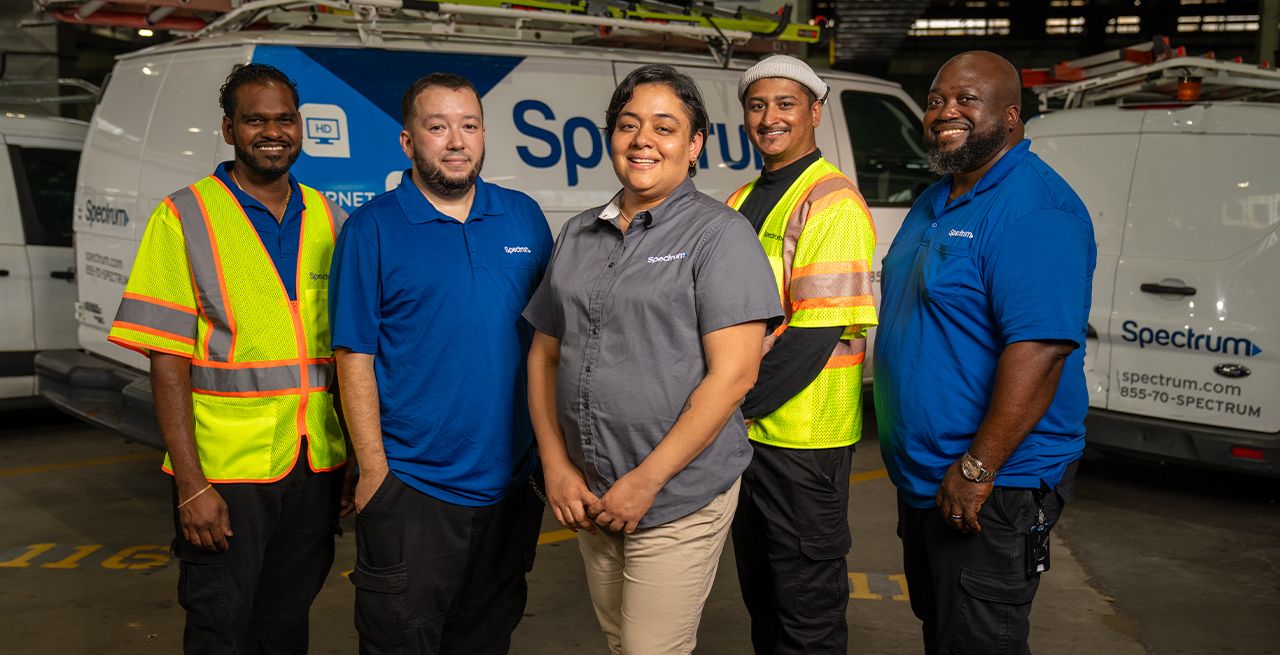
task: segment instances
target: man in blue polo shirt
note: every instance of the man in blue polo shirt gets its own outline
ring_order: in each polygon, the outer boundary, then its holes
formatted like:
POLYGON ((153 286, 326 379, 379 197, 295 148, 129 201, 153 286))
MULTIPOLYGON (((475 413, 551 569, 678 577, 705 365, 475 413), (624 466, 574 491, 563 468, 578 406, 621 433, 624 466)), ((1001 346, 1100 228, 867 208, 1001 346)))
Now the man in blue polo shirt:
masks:
POLYGON ((990 52, 967 52, 952 59, 939 70, 927 98, 923 136, 933 170, 945 176, 918 197, 883 261, 881 323, 875 345, 875 401, 883 459, 899 492, 899 531, 913 612, 923 621, 925 653, 1027 653, 1028 619, 1040 572, 1048 568, 1048 535, 1069 496, 1075 465, 1082 451, 1088 401, 1083 372, 1083 354, 1096 252, 1091 221, 1084 205, 1067 183, 1029 149, 1021 120, 1019 75, 1008 61, 990 52))
POLYGON ((397 189, 377 197, 352 214, 338 241, 330 278, 332 327, 345 415, 361 472, 356 491, 357 563, 350 578, 356 587, 356 621, 362 653, 506 653, 526 600, 525 574, 531 568, 543 509, 528 480, 536 464, 533 432, 527 413, 524 362, 533 331, 520 317, 549 260, 553 239, 537 203, 524 194, 484 182, 478 176, 484 161, 483 109, 472 83, 453 74, 435 73, 418 80, 403 96, 401 145, 412 166, 397 189))

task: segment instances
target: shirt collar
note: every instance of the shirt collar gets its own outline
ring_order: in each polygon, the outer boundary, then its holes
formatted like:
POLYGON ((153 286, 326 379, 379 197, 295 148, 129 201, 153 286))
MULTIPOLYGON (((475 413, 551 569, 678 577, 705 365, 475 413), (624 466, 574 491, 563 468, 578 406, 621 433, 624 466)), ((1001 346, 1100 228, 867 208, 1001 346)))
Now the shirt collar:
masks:
MULTIPOLYGON (((420 224, 433 221, 448 222, 458 222, 453 218, 435 208, 413 181, 410 169, 403 172, 401 184, 393 191, 409 223, 420 224)), ((502 215, 504 211, 501 205, 494 196, 494 192, 490 185, 478 177, 475 183, 475 193, 468 215, 468 221, 486 216, 502 215)))
MULTIPOLYGON (((242 208, 254 208, 275 217, 261 202, 240 188, 230 173, 234 165, 234 161, 221 162, 215 169, 214 175, 228 188, 242 208)), ((290 171, 288 178, 291 192, 282 222, 303 211, 305 205, 299 185, 295 177, 290 171)))
POLYGON ((814 163, 822 157, 820 150, 815 150, 794 162, 774 171, 761 171, 759 185, 785 185, 789 187, 797 179, 814 163))
MULTIPOLYGON (((652 227, 671 218, 677 213, 680 199, 697 192, 693 179, 688 177, 661 202, 656 206, 638 213, 631 220, 643 219, 645 228, 652 227)), ((601 221, 616 225, 617 218, 621 213, 621 200, 623 192, 619 191, 610 202, 600 212, 597 217, 597 221, 591 224, 599 225, 601 221)))
POLYGON ((946 210, 954 208, 966 202, 974 196, 990 189, 1007 177, 1028 155, 1031 142, 1027 139, 1023 139, 1003 155, 983 176, 974 187, 963 195, 948 203, 949 191, 951 187, 952 176, 948 175, 941 180, 940 186, 942 190, 935 202, 935 214, 941 214, 946 210))

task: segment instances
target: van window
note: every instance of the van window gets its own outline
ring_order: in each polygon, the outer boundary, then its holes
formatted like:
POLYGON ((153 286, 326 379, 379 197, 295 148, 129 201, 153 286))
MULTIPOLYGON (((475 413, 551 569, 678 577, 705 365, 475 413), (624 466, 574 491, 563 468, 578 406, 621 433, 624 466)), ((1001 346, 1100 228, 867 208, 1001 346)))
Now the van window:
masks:
POLYGON ((874 206, 910 206, 916 197, 937 178, 929 171, 927 157, 921 143, 922 123, 902 101, 889 96, 850 91, 840 94, 854 155, 858 186, 868 204, 874 206))
POLYGON ((74 190, 80 151, 12 146, 9 149, 21 210, 27 245, 59 246, 70 247, 72 242, 74 190))

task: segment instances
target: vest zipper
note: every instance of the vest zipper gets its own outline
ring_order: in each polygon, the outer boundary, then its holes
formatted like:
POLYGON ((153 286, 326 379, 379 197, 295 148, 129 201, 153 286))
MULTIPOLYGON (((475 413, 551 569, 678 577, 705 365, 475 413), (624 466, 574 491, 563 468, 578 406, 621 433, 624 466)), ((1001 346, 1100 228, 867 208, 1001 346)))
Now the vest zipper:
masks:
MULTIPOLYGON (((299 447, 301 447, 301 439, 306 438, 309 445, 309 437, 307 429, 306 417, 310 392, 309 370, 306 345, 298 300, 289 301, 289 307, 294 326, 295 335, 298 352, 298 363, 300 371, 300 395, 299 406, 296 420, 299 439, 299 447)), ((307 451, 308 460, 310 459, 312 449, 308 446, 307 451)), ((314 469, 309 460, 308 467, 314 469)))

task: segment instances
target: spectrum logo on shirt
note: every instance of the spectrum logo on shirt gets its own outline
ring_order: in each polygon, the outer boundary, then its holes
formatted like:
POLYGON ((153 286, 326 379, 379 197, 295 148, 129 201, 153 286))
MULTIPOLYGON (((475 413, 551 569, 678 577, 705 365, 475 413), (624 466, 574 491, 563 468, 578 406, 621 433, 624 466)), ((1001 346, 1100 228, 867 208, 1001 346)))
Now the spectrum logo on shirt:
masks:
POLYGON ((647 258, 647 263, 653 264, 654 263, 661 263, 681 260, 687 257, 686 251, 674 254, 670 254, 663 256, 652 256, 647 258))
POLYGON ((963 230, 952 229, 948 232, 948 236, 953 237, 963 237, 968 239, 972 239, 975 237, 971 231, 963 230))
POLYGON ((524 246, 504 246, 504 252, 508 254, 514 254, 519 253, 532 254, 531 248, 524 246))

